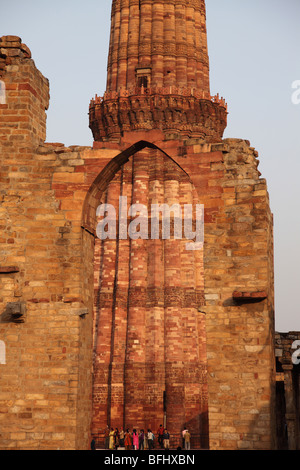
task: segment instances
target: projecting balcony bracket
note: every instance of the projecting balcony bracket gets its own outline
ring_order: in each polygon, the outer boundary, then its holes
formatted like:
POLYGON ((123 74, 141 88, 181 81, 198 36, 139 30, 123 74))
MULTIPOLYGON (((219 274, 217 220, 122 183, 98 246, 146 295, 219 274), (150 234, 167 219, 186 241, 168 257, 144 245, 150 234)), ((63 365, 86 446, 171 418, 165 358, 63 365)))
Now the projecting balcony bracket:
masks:
POLYGON ((264 290, 260 291, 254 291, 250 292, 236 291, 233 292, 232 297, 235 302, 239 304, 244 303, 251 303, 260 302, 264 300, 268 297, 268 293, 264 290))
POLYGON ((0 274, 9 274, 18 273, 20 271, 18 267, 14 266, 0 266, 0 274))

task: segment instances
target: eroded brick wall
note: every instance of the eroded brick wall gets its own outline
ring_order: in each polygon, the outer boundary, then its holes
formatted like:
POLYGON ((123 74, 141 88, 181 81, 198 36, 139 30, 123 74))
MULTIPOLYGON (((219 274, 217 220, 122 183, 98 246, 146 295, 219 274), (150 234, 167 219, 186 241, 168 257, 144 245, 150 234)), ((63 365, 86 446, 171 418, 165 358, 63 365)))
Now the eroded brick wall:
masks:
MULTIPOLYGON (((191 177, 197 191, 199 199, 205 206, 205 232, 204 273, 206 313, 208 367, 209 421, 210 448, 218 449, 265 449, 275 447, 275 370, 274 347, 273 238, 273 218, 270 211, 267 187, 258 170, 258 154, 248 141, 236 139, 225 139, 222 143, 208 146, 186 141, 187 145, 175 151, 181 155, 174 158, 191 177)), ((173 156, 173 150, 169 148, 169 154, 173 156)))
MULTIPOLYGON (((103 333, 92 314, 95 301, 94 279, 102 261, 96 258, 95 271, 93 264, 95 240, 95 213, 101 195, 120 170, 136 153, 156 146, 173 159, 188 176, 194 186, 199 202, 205 205, 204 272, 199 276, 204 282, 205 305, 201 305, 201 318, 206 317, 208 376, 207 400, 203 388, 203 396, 209 410, 209 442, 211 449, 271 448, 274 435, 273 281, 272 222, 265 179, 260 178, 256 153, 247 141, 228 139, 217 144, 205 144, 200 140, 166 140, 160 131, 125 134, 121 143, 97 143, 93 149, 44 143, 45 109, 47 105, 48 85, 24 52, 19 40, 6 39, 6 43, 17 43, 12 57, 1 49, 2 79, 7 87, 7 102, 0 105, 1 139, 1 174, 0 339, 5 345, 5 364, 0 364, 1 448, 88 448, 91 432, 92 414, 93 346, 96 332, 103 333), (41 86, 38 100, 30 87, 34 90, 41 86), (136 145, 141 140, 151 142, 136 145)), ((118 355, 125 354, 116 330, 118 355)), ((142 343, 149 331, 145 328, 140 333, 142 343)), ((119 403, 120 395, 116 387, 114 403, 119 403)), ((187 401, 193 402, 195 395, 192 391, 187 401)), ((116 405, 112 414, 113 419, 119 412, 116 405)), ((191 341, 197 340, 197 335, 191 335, 191 341)), ((178 358, 180 348, 173 353, 178 358)), ((199 403, 197 399, 195 405, 199 413, 199 403)))
POLYGON ((48 109, 49 101, 49 86, 48 81, 36 68, 29 49, 18 36, 4 36, 0 38, 0 79, 5 83, 5 99, 2 100, 0 111, 0 122, 1 126, 0 135, 0 141, 4 149, 15 154, 18 147, 20 153, 30 153, 30 148, 36 147, 46 139, 46 115, 45 110, 48 109))

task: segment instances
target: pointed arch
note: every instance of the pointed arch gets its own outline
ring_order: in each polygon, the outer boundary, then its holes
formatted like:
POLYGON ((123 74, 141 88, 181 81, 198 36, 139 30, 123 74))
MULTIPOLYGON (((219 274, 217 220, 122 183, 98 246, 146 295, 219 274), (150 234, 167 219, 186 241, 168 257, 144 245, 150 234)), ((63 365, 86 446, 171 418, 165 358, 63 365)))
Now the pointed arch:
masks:
POLYGON ((98 175, 92 184, 88 192, 83 206, 82 227, 89 232, 95 234, 96 220, 96 211, 103 192, 123 165, 127 163, 131 156, 147 147, 151 149, 157 149, 165 155, 188 176, 185 170, 179 166, 177 162, 164 151, 155 145, 147 141, 141 140, 122 152, 112 159, 98 175))

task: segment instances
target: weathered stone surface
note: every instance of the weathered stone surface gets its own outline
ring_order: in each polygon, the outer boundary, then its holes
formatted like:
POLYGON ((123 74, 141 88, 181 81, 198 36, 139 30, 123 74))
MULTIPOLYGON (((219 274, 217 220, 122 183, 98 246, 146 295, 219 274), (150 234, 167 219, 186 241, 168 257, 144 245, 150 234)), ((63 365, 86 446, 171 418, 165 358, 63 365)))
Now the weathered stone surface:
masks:
POLYGON ((154 2, 151 15, 148 2, 127 2, 113 1, 114 28, 122 37, 113 36, 109 59, 107 100, 118 100, 117 111, 110 114, 112 120, 121 117, 123 100, 129 112, 136 105, 124 91, 136 86, 136 67, 140 78, 151 69, 151 85, 165 89, 143 98, 152 108, 151 99, 166 96, 165 123, 169 109, 169 127, 154 126, 157 108, 149 120, 139 114, 138 121, 124 119, 121 133, 119 123, 106 122, 107 136, 94 144, 92 148, 45 143, 45 113, 49 99, 48 82, 37 69, 19 38, 1 38, 0 75, 5 84, 6 102, 0 105, 1 204, 0 212, 1 244, 0 266, 18 267, 18 272, 2 273, 0 277, 0 316, 8 303, 20 302, 26 306, 26 321, 21 324, 0 322, 0 339, 5 345, 5 362, 0 365, 1 449, 88 449, 92 431, 101 444, 105 425, 155 427, 163 421, 165 409, 174 444, 184 424, 192 429, 194 446, 221 449, 270 449, 274 444, 275 376, 273 342, 274 330, 273 305, 273 235, 266 181, 259 176, 257 153, 247 140, 222 138, 225 113, 224 102, 210 99, 204 2, 154 2), (203 250, 188 253, 184 248, 186 240, 106 240, 101 243, 96 237, 97 207, 106 200, 117 205, 120 194, 128 196, 128 204, 158 201, 204 204, 205 238, 203 250), (201 94, 198 117, 206 129, 213 128, 214 138, 184 130, 179 116, 189 113, 183 108, 195 102, 197 91, 201 94), (268 296, 259 302, 237 303, 232 296, 233 292, 255 293, 266 289, 268 296), (181 29, 181 17, 188 28, 194 24, 198 39, 195 44, 190 31, 185 44, 179 39, 178 28, 174 38, 173 23, 181 29), (174 104, 174 93, 166 94, 175 86, 188 89, 174 104), (146 35, 139 41, 136 25, 140 20, 146 35), (195 21, 190 21, 188 14, 181 15, 182 3, 195 21), (175 109, 181 109, 177 120, 175 109))

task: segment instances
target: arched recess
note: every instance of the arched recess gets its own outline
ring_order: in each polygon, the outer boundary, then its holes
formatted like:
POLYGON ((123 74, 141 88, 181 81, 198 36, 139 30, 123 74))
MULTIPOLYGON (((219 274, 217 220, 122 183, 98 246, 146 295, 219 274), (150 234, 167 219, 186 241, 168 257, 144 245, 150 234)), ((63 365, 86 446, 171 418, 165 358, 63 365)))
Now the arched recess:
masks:
MULTIPOLYGON (((166 424, 171 433, 174 445, 181 445, 180 432, 186 424, 193 433, 195 448, 206 447, 208 430, 207 413, 206 348, 205 316, 200 311, 204 301, 203 250, 187 250, 184 229, 182 237, 174 237, 174 217, 171 211, 170 237, 162 240, 162 225, 157 239, 151 238, 151 208, 153 204, 172 206, 178 204, 184 215, 184 205, 188 204, 194 208, 201 202, 189 177, 179 165, 155 145, 141 141, 113 159, 98 176, 92 185, 85 202, 82 225, 86 232, 95 235, 98 222, 96 212, 98 205, 106 203, 116 208, 117 222, 117 237, 101 240, 95 237, 93 264, 94 301, 93 340, 93 411, 92 434, 101 445, 105 427, 157 429, 160 424, 166 424), (134 238, 119 236, 119 196, 126 197, 126 227, 135 219, 129 216, 128 208, 135 204, 140 204, 147 208, 148 237, 134 238)), ((193 211, 193 223, 195 228, 195 211, 193 211)), ((92 260, 90 254, 85 259, 92 260)))
MULTIPOLYGON (((156 145, 146 141, 139 141, 121 153, 111 160, 95 179, 90 188, 86 197, 83 209, 82 227, 88 231, 95 234, 96 218, 96 212, 103 193, 106 189, 108 185, 120 168, 127 163, 132 155, 146 148, 158 150, 168 157, 174 164, 178 166, 177 162, 176 162, 162 150, 157 147, 156 145)), ((183 172, 185 171, 180 167, 183 172)))

